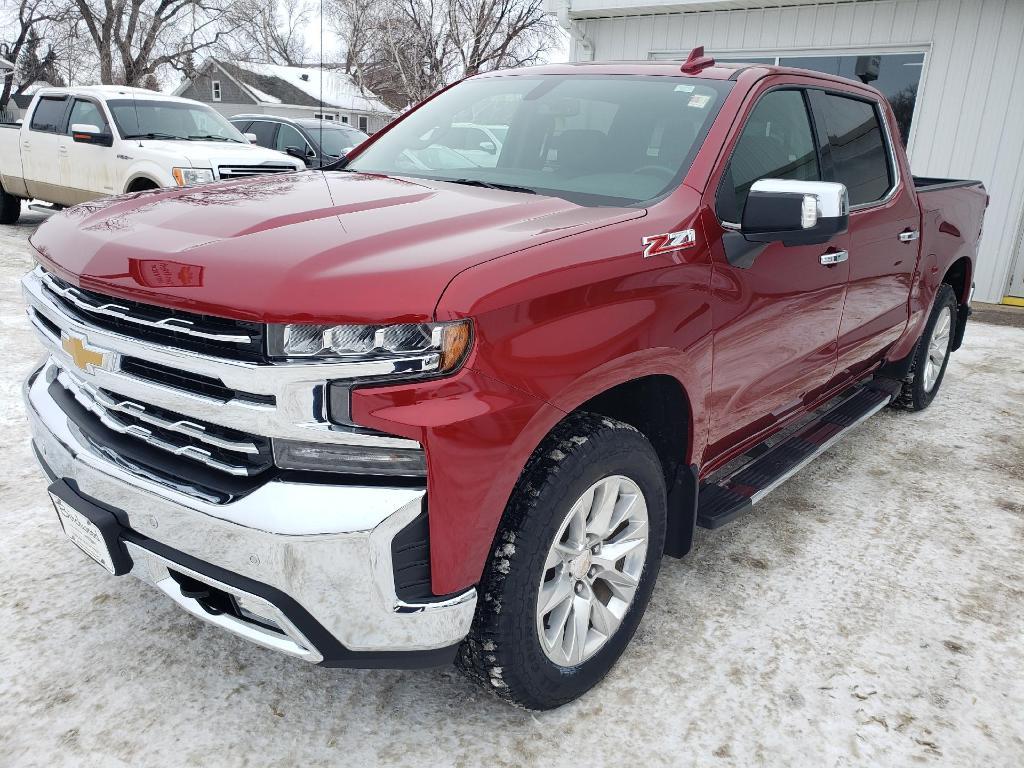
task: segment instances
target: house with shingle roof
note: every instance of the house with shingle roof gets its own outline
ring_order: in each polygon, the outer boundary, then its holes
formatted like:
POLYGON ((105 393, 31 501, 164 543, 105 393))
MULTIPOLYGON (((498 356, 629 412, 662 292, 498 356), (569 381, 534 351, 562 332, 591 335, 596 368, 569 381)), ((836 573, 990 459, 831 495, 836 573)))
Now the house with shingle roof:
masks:
POLYGON ((242 113, 255 113, 291 117, 319 118, 347 123, 368 133, 378 131, 394 118, 395 113, 373 93, 358 86, 351 75, 340 70, 324 69, 318 66, 286 66, 225 60, 211 57, 200 66, 195 77, 186 80, 174 90, 174 95, 207 103, 228 117, 242 113))

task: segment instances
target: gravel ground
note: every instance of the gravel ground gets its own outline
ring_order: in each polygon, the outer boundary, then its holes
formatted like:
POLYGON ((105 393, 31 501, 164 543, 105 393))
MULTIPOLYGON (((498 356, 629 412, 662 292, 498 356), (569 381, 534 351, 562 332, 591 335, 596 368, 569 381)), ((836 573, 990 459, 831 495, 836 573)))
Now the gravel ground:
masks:
POLYGON ((63 539, 28 447, 19 384, 39 354, 22 312, 17 280, 30 266, 23 240, 40 218, 30 213, 19 227, 0 227, 0 350, 10 363, 0 374, 0 428, 4 430, 0 555, 0 625, 7 627, 0 653, 0 765, 393 765, 660 764, 848 766, 881 765, 1021 766, 1024 762, 1024 392, 1024 329, 973 323, 934 406, 919 415, 884 411, 795 477, 751 514, 703 538, 695 555, 665 563, 650 609, 631 648, 606 681, 582 700, 551 713, 533 714, 509 708, 468 684, 452 669, 415 672, 333 670, 314 667, 246 644, 191 618, 136 580, 110 578, 63 539))

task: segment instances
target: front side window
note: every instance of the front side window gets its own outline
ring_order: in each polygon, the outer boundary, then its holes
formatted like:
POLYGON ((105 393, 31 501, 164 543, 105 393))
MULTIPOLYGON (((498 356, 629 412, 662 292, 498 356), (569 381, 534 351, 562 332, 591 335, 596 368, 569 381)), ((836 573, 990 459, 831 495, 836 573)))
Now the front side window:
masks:
POLYGON ((241 133, 224 117, 208 106, 184 102, 159 101, 150 99, 115 99, 107 103, 122 138, 207 141, 219 141, 247 143, 241 133))
POLYGON ((833 180, 846 185, 851 206, 880 201, 891 187, 893 182, 888 157, 877 110, 871 102, 825 93, 819 101, 831 151, 834 172, 833 180))
POLYGON ((30 125, 30 129, 34 131, 53 132, 63 132, 63 121, 68 97, 53 98, 49 97, 44 97, 39 100, 34 111, 30 125))
POLYGON ((78 124, 86 124, 96 126, 102 132, 109 132, 107 121, 98 105, 90 101, 80 99, 76 99, 72 108, 69 120, 68 132, 71 133, 71 126, 78 124))
POLYGON ((749 116, 733 152, 720 186, 717 206, 719 217, 725 221, 739 223, 752 184, 760 179, 821 180, 820 172, 808 114, 802 92, 798 90, 776 90, 763 95, 749 116))
POLYGON ((637 205, 656 198, 676 187, 682 180, 733 83, 696 78, 629 75, 520 75, 471 79, 449 89, 410 114, 357 156, 346 168, 351 170, 455 181, 513 186, 587 205, 637 205), (492 125, 506 128, 499 146, 486 134, 492 125))
POLYGON ((290 148, 295 148, 300 150, 306 152, 308 145, 305 139, 299 131, 291 125, 281 124, 278 131, 275 147, 278 151, 284 152, 290 148))

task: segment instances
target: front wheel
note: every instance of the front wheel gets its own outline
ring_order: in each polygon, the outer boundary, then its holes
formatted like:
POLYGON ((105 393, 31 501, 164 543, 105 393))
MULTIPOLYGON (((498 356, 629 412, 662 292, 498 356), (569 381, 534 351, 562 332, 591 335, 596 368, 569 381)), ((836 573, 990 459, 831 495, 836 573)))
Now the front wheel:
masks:
POLYGON ((918 411, 928 407, 935 397, 941 385, 950 357, 957 320, 958 308, 955 292, 950 285, 944 283, 939 286, 930 315, 916 348, 910 381, 904 383, 903 388, 895 403, 909 410, 918 411))
POLYGON ((577 698, 598 683, 614 665, 635 632, 649 600, 657 575, 664 546, 667 503, 662 467, 650 442, 631 426, 593 413, 573 414, 558 426, 527 464, 499 526, 493 553, 480 586, 480 597, 473 627, 459 654, 458 665, 473 678, 509 702, 531 709, 550 709, 577 698))

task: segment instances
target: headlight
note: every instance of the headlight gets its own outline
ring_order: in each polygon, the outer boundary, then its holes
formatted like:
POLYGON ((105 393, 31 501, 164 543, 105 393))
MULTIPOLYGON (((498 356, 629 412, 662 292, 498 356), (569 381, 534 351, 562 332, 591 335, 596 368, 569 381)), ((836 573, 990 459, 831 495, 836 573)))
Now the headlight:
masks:
POLYGON ((463 320, 445 323, 400 324, 387 326, 369 325, 330 325, 286 324, 268 326, 268 354, 274 358, 309 358, 348 362, 401 360, 401 371, 415 374, 451 372, 463 362, 471 345, 472 334, 470 321, 463 320))
POLYGON ((178 186, 191 186, 210 182, 214 181, 214 175, 212 169, 204 168, 190 168, 176 167, 172 169, 172 175, 178 186))

